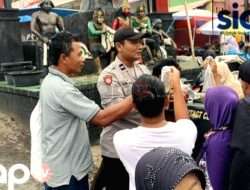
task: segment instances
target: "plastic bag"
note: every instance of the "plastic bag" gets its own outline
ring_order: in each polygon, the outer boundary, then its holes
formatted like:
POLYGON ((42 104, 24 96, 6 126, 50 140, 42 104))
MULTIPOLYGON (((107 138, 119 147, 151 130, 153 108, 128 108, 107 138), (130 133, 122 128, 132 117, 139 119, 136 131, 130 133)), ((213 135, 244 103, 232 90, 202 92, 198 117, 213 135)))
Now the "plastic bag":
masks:
POLYGON ((31 176, 36 180, 42 183, 43 182, 44 182, 43 178, 42 159, 41 139, 41 108, 40 101, 38 101, 38 102, 33 110, 31 114, 30 120, 30 124, 31 142, 31 151, 30 168, 31 176))
POLYGON ((210 66, 209 64, 208 64, 206 69, 204 73, 204 79, 202 92, 206 92, 208 88, 214 87, 215 86, 215 82, 211 67, 210 66))

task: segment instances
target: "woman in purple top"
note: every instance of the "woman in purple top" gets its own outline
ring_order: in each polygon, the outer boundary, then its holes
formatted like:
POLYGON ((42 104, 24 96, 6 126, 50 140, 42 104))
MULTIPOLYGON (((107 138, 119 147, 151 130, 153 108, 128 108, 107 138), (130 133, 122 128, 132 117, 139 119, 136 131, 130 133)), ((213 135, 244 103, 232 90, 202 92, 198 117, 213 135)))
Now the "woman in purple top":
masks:
POLYGON ((230 87, 222 86, 207 89, 205 100, 205 109, 208 115, 209 120, 212 125, 212 129, 206 136, 206 141, 204 144, 204 157, 206 161, 207 169, 209 178, 212 186, 214 190, 226 190, 228 185, 229 171, 231 160, 231 152, 230 145, 232 133, 232 126, 234 118, 235 110, 238 103, 239 99, 238 95, 230 87))

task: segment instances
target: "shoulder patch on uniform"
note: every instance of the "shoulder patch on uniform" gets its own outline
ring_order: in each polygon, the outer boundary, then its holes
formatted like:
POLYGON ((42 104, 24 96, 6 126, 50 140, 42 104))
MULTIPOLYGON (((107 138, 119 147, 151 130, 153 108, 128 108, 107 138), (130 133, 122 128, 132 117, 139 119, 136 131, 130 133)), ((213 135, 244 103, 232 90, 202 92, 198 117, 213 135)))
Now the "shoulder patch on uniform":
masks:
POLYGON ((112 84, 112 75, 105 75, 103 78, 105 84, 110 85, 112 84))

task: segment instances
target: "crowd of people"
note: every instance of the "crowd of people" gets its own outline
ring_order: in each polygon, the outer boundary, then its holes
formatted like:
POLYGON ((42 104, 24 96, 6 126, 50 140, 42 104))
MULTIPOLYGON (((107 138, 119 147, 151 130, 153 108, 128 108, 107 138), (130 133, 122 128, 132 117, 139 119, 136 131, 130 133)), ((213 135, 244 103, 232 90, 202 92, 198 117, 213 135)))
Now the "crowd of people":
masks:
MULTIPOLYGON (((84 67, 85 60, 82 42, 74 35, 65 31, 58 32, 49 41, 49 61, 51 65, 48 72, 41 85, 39 100, 41 111, 41 134, 42 163, 50 169, 51 175, 44 182, 45 190, 120 190, 164 190, 168 189, 185 190, 203 190, 207 189, 222 190, 250 189, 249 174, 249 168, 250 154, 248 150, 249 143, 250 111, 250 64, 247 60, 239 67, 238 78, 234 76, 225 62, 218 60, 212 52, 207 52, 202 63, 203 71, 203 85, 200 90, 204 95, 204 106, 211 124, 211 130, 205 134, 205 141, 199 155, 192 159, 192 154, 197 138, 197 128, 203 126, 196 126, 189 116, 187 105, 188 92, 185 88, 180 76, 181 70, 175 59, 165 59, 153 68, 153 73, 142 61, 142 54, 143 44, 147 44, 154 51, 156 38, 145 38, 145 32, 153 33, 150 20, 144 14, 146 9, 142 6, 137 9, 138 17, 130 18, 128 3, 124 4, 120 15, 114 20, 112 28, 104 24, 104 13, 100 8, 94 12, 93 20, 88 22, 88 34, 90 41, 90 50, 97 61, 107 50, 100 43, 101 35, 108 33, 113 35, 113 45, 117 52, 113 60, 100 70, 97 83, 97 88, 101 98, 101 107, 88 98, 75 87, 73 81, 70 77, 80 73, 84 67), (88 123, 103 127, 100 139, 102 162, 92 184, 88 183, 88 174, 91 169, 92 161, 87 127, 88 123), (168 119, 166 112, 170 106, 174 109, 174 115, 172 119, 168 119)), ((168 37, 161 28, 159 19, 155 24, 163 36, 168 37)), ((226 43, 232 41, 231 37, 226 43)), ((235 50, 229 48, 231 52, 235 50)))
MULTIPOLYGON (((206 140, 197 159, 197 164, 191 157, 197 136, 197 128, 189 117, 187 107, 180 80, 180 72, 174 63, 170 66, 169 81, 170 88, 165 88, 166 84, 159 79, 159 73, 154 77, 145 65, 135 62, 140 59, 142 45, 141 41, 144 35, 129 28, 121 28, 115 33, 114 40, 117 53, 115 60, 102 71, 98 78, 97 87, 101 97, 102 108, 82 94, 74 85, 70 76, 80 72, 84 65, 84 60, 81 49, 81 42, 75 36, 68 32, 60 32, 51 40, 49 55, 52 64, 49 68, 49 72, 41 84, 40 99, 42 114, 42 159, 44 164, 48 165, 52 173, 51 177, 45 183, 46 190, 63 189, 89 189, 88 176, 92 163, 88 133, 86 126, 87 122, 103 127, 100 142, 102 153, 102 163, 91 187, 92 190, 105 189, 115 190, 171 189, 187 189, 188 185, 194 183, 190 189, 205 189, 206 184, 215 190, 232 189, 247 189, 249 185, 248 178, 248 141, 250 81, 250 63, 245 63, 240 66, 239 75, 242 84, 237 87, 243 92, 239 94, 236 88, 225 83, 216 83, 206 89, 204 101, 206 113, 213 128, 205 135, 206 140), (165 111, 172 104, 175 116, 173 121, 166 120, 165 111), (186 167, 178 166, 179 161, 186 167), (167 161, 169 158, 177 161, 167 161), (172 147, 170 148, 157 148, 159 147, 172 147), (185 165, 190 165, 191 169, 185 165)), ((207 58, 204 62, 205 66, 215 64, 214 68, 219 70, 216 61, 210 58, 214 63, 207 63, 207 58)), ((223 78, 223 74, 218 75, 223 78)), ((221 79, 217 81, 225 81, 221 79)))
MULTIPOLYGON (((172 39, 162 28, 162 22, 160 18, 156 19, 152 22, 150 18, 146 13, 146 9, 144 5, 138 6, 136 12, 132 14, 129 2, 125 0, 124 1, 121 6, 114 14, 115 14, 111 24, 109 25, 105 19, 106 15, 105 11, 101 8, 94 9, 92 16, 87 25, 87 45, 92 55, 97 68, 97 72, 100 73, 102 69, 106 67, 114 59, 116 51, 114 45, 114 35, 115 31, 122 27, 130 27, 137 31, 144 33, 146 37, 143 40, 145 54, 144 58, 138 61, 150 64, 154 63, 156 59, 166 58, 168 53, 173 56, 175 56, 175 48, 170 47, 176 47, 175 43, 172 39)), ((54 5, 51 0, 43 0, 39 5, 41 9, 38 11, 33 13, 32 17, 31 28, 32 35, 29 35, 29 39, 37 38, 39 42, 38 44, 40 51, 39 57, 42 63, 42 54, 44 44, 49 44, 52 37, 56 32, 65 30, 63 19, 52 11, 54 5)), ((47 65, 44 62, 43 65, 47 65)))
POLYGON ((108 26, 108 25, 105 21, 105 12, 100 8, 95 9, 93 15, 93 19, 88 22, 88 35, 90 51, 91 51, 93 55, 99 71, 103 68, 107 66, 113 58, 112 54, 114 49, 113 36, 116 30, 122 27, 130 27, 140 32, 145 34, 146 37, 143 39, 144 47, 147 54, 147 58, 140 60, 140 62, 148 62, 152 63, 155 59, 160 58, 167 57, 167 53, 172 51, 167 51, 167 47, 176 47, 175 43, 172 39, 162 28, 162 23, 161 19, 155 19, 153 23, 150 18, 146 14, 146 9, 144 5, 139 6, 134 14, 130 12, 130 7, 129 3, 125 1, 115 15, 114 19, 112 22, 112 26, 108 26))

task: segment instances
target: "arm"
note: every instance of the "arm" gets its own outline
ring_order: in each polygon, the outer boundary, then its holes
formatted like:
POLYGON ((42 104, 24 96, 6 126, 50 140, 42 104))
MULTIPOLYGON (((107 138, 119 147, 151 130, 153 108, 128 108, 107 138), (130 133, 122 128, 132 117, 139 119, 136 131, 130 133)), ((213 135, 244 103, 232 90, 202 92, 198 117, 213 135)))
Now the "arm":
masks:
POLYGON ((90 121, 93 124, 101 126, 106 126, 113 122, 113 121, 118 120, 122 118, 128 114, 132 109, 133 108, 132 97, 130 96, 115 104, 109 106, 104 109, 99 111, 90 121))
POLYGON ((162 31, 162 35, 166 38, 170 38, 172 46, 175 48, 177 48, 177 46, 174 40, 163 30, 162 31))
POLYGON ((59 16, 57 16, 57 26, 59 30, 59 31, 63 31, 64 29, 64 24, 63 19, 59 16))
POLYGON ((175 48, 177 48, 177 46, 174 40, 169 36, 169 37, 171 41, 172 46, 175 48))
POLYGON ((79 118, 80 118, 86 122, 90 122, 97 125, 101 126, 105 126, 123 117, 128 113, 130 112, 133 107, 132 98, 131 96, 130 96, 121 100, 119 98, 119 102, 113 104, 102 110, 99 107, 96 103, 85 96, 76 88, 68 85, 64 87, 66 92, 62 94, 62 98, 60 101, 60 103, 64 109, 71 113, 73 115, 79 118))
POLYGON ((135 17, 133 15, 131 18, 131 28, 139 29, 138 28, 138 24, 135 17))
POLYGON ((112 23, 112 27, 115 31, 116 30, 119 28, 119 18, 116 18, 112 23))
POLYGON ((171 41, 174 48, 177 48, 177 46, 174 40, 171 38, 171 41))
POLYGON ((110 118, 107 119, 113 120, 115 119, 111 119, 117 117, 120 119, 123 117, 127 117, 127 115, 131 110, 133 106, 132 105, 132 97, 128 96, 126 97, 124 93, 124 88, 119 81, 119 80, 114 73, 117 70, 107 71, 106 73, 105 69, 101 74, 98 79, 97 86, 97 88, 101 98, 101 103, 102 105, 105 109, 101 111, 99 116, 97 117, 102 116, 99 118, 105 118, 106 113, 110 118))
POLYGON ((98 36, 102 34, 103 32, 104 31, 96 30, 92 21, 90 22, 88 22, 88 29, 91 35, 96 36, 98 36))
POLYGON ((39 40, 40 40, 45 43, 49 42, 48 41, 48 39, 44 37, 40 34, 39 29, 41 26, 39 26, 38 19, 39 19, 37 14, 36 13, 32 15, 31 28, 32 33, 36 35, 34 36, 37 36, 39 40))
POLYGON ((162 29, 158 32, 162 34, 161 35, 165 38, 169 38, 168 34, 162 29))
POLYGON ((189 117, 187 106, 184 98, 183 93, 181 89, 180 80, 180 73, 176 68, 172 67, 172 70, 170 75, 172 86, 173 84, 173 90, 174 106, 175 118, 176 120, 183 119, 188 119, 189 117))
POLYGON ((116 31, 109 26, 110 25, 104 24, 103 25, 104 31, 109 32, 107 33, 115 34, 116 31))
POLYGON ((152 27, 150 18, 148 16, 147 25, 147 31, 150 33, 152 33, 152 27))

